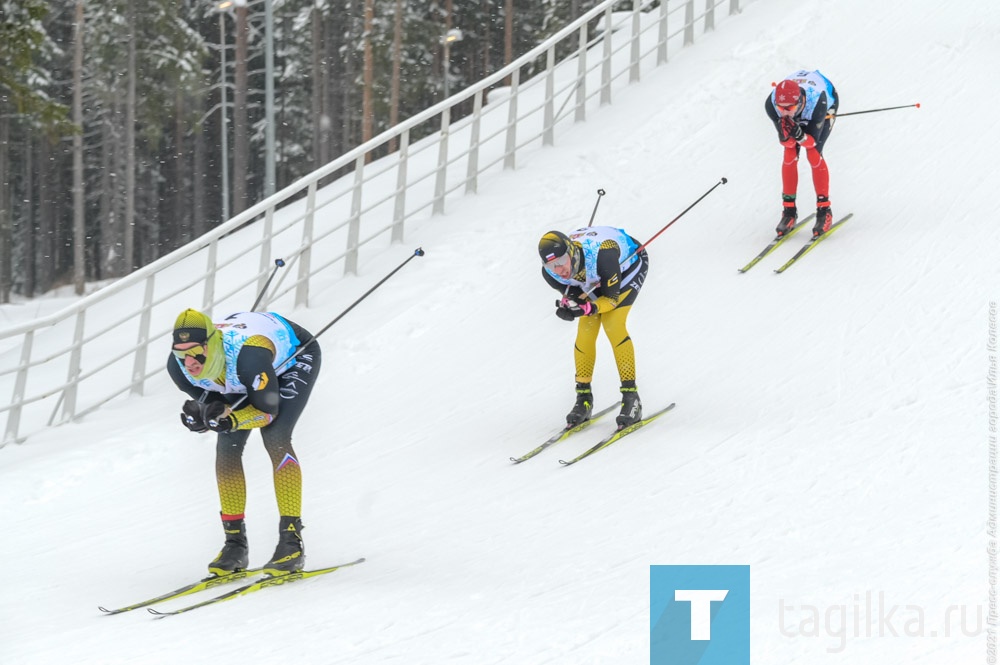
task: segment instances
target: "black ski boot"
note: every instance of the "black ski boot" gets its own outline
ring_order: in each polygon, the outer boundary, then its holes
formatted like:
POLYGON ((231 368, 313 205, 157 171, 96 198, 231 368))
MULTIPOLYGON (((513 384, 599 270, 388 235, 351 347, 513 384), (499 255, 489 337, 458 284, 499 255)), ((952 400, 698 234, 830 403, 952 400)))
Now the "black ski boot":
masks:
POLYGON ((209 573, 216 575, 225 575, 237 571, 246 569, 248 565, 248 543, 243 519, 236 520, 223 520, 223 524, 226 538, 223 548, 218 555, 208 566, 209 573))
POLYGON ((832 213, 828 198, 820 195, 817 199, 817 206, 816 221, 813 230, 813 237, 816 238, 825 233, 831 228, 832 222, 832 213))
POLYGON ((274 576, 283 575, 301 570, 304 566, 305 558, 304 544, 301 537, 302 525, 300 517, 281 516, 279 530, 279 542, 271 559, 263 568, 262 572, 274 576))
POLYGON ((797 219, 797 210, 795 202, 795 196, 783 195, 783 210, 781 219, 776 229, 777 236, 783 236, 792 230, 795 226, 797 219))
POLYGON ((577 382, 576 387, 577 396, 575 405, 566 417, 567 422, 567 426, 576 426, 590 419, 593 405, 593 398, 590 383, 583 383, 577 382))
POLYGON ((622 398, 622 405, 620 413, 616 418, 616 422, 619 430, 634 424, 642 419, 642 405, 634 381, 623 381, 621 386, 622 398))

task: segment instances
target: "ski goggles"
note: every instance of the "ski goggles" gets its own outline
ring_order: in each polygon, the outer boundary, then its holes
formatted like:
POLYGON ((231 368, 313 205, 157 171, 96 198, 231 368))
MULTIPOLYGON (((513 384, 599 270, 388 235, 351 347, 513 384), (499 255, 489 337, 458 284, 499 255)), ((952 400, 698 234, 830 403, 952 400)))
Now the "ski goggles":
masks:
POLYGON ((550 260, 546 262, 545 267, 552 269, 553 268, 569 268, 572 262, 572 258, 569 251, 561 256, 550 260))
POLYGON ((785 116, 793 116, 798 108, 798 103, 788 105, 777 105, 776 107, 780 115, 785 116))

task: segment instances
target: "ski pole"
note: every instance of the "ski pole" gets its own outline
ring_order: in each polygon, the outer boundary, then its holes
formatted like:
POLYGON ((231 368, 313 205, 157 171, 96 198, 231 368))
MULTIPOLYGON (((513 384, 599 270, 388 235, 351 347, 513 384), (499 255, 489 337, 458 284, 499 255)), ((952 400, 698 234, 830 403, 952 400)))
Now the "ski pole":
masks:
POLYGON ((588 228, 592 226, 601 198, 606 194, 605 190, 599 188, 597 191, 598 197, 596 202, 589 222, 587 226, 588 228))
MULTIPOLYGON (((414 253, 389 273, 349 306, 335 318, 316 333, 312 334, 304 343, 300 343, 298 350, 275 368, 275 374, 279 372, 290 362, 300 355, 308 346, 337 322, 356 306, 406 265, 411 259, 426 254, 421 248, 417 248, 414 253)), ((244 395, 228 407, 228 411, 223 413, 223 418, 237 408, 248 396, 244 395)))
MULTIPOLYGON (((727 178, 723 177, 714 185, 672 220, 662 228, 648 240, 642 244, 623 261, 620 265, 627 265, 629 261, 650 244, 661 234, 719 186, 728 183, 727 178)), ((583 296, 588 296, 601 285, 598 281, 591 289, 584 292, 583 296)))
POLYGON ((405 260, 356 300, 335 318, 316 333, 311 336, 306 342, 301 344, 299 350, 279 365, 275 370, 276 372, 286 365, 296 357, 313 341, 325 332, 389 279, 406 265, 410 261, 414 258, 420 256, 424 256, 425 252, 421 248, 417 248, 412 255, 405 260))
POLYGON ((912 104, 875 109, 845 113, 828 114, 826 118, 836 118, 862 114, 893 110, 913 107, 920 108, 920 103, 915 103, 912 104))
POLYGON ((252 306, 250 310, 251 312, 255 311, 266 292, 278 269, 285 266, 285 262, 280 257, 275 260, 275 267, 271 274, 268 278, 252 306))
POLYGON ((627 264, 632 258, 644 249, 656 239, 661 234, 677 221, 690 210, 719 186, 728 183, 727 178, 723 177, 714 185, 672 220, 662 228, 648 240, 642 244, 630 255, 621 263, 627 264))

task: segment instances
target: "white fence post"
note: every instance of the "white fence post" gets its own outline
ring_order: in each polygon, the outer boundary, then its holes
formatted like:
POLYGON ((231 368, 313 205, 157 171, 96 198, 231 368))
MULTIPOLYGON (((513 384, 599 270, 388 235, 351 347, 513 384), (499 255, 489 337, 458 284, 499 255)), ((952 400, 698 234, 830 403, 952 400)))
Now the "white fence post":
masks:
POLYGON ((398 155, 397 177, 394 201, 393 226, 391 242, 402 242, 404 229, 406 195, 407 169, 410 134, 408 129, 401 133, 398 155))
POLYGON ((5 431, 4 439, 0 447, 12 442, 17 442, 17 437, 23 400, 25 396, 25 390, 28 368, 30 362, 34 333, 32 329, 25 333, 23 341, 18 370, 11 402, 12 407, 8 415, 5 431))
POLYGON ((75 414, 81 364, 82 348, 85 325, 86 309, 80 309, 77 314, 73 341, 70 350, 69 369, 68 367, 66 386, 63 392, 63 416, 61 422, 66 422, 72 419, 75 414))
POLYGON ((308 279, 311 272, 311 249, 316 205, 317 183, 314 179, 308 186, 306 202, 306 213, 303 220, 303 230, 301 243, 302 249, 298 257, 298 275, 295 298, 295 307, 308 306, 308 298, 309 294, 308 279))
POLYGON ((207 264, 205 274, 205 281, 202 305, 202 309, 206 311, 211 311, 215 298, 215 285, 217 273, 216 267, 217 263, 218 239, 214 239, 209 243, 207 255, 207 264))
POLYGON ((629 82, 632 83, 640 81, 640 3, 633 1, 632 22, 631 46, 630 57, 630 65, 629 82))
POLYGON ((603 47, 601 77, 601 87, 600 102, 602 106, 611 102, 611 86, 612 72, 611 68, 612 42, 612 6, 609 5, 605 12, 605 26, 603 34, 603 47))
POLYGON ((687 0, 685 7, 685 16, 684 45, 687 46, 694 43, 694 0, 687 0))
POLYGON ((515 169, 515 159, 517 128, 517 111, 518 95, 520 76, 520 68, 516 68, 511 74, 511 88, 508 103, 508 119, 506 127, 506 135, 504 159, 504 169, 515 169))
POLYGON ((657 65, 666 64, 668 60, 668 4, 666 1, 661 1, 660 8, 660 16, 658 22, 659 27, 658 34, 657 65))
POLYGON ((554 81, 555 71, 555 50, 554 45, 547 50, 546 55, 545 94, 543 117, 543 145, 554 146, 554 93, 555 85, 554 81))
POLYGON ((441 125, 438 148, 438 159, 435 178, 434 196, 432 210, 434 214, 440 214, 444 212, 444 201, 446 194, 446 185, 448 158, 448 141, 450 129, 450 107, 446 107, 441 114, 441 125))
POLYGON ((715 26, 714 17, 715 0, 706 0, 706 8, 704 30, 706 32, 713 30, 715 26))
POLYGON ((578 65, 576 91, 575 110, 574 122, 583 122, 586 118, 586 108, 587 46, 587 27, 585 23, 579 30, 579 44, 577 52, 578 65))
POLYGON ((131 387, 131 394, 143 395, 144 380, 150 334, 152 307, 154 296, 155 272, 147 277, 143 304, 139 322, 139 328, 137 342, 137 348, 133 364, 131 387))
POLYGON ((484 90, 475 92, 473 98, 473 110, 470 131, 465 193, 469 194, 478 192, 478 184, 480 137, 483 97, 488 93, 484 90))
POLYGON ((729 13, 730 15, 739 14, 741 11, 739 0, 730 0, 730 6, 729 13))
POLYGON ((355 177, 352 195, 351 210, 349 221, 344 274, 357 274, 360 233, 360 214, 362 202, 362 189, 365 160, 365 154, 363 153, 357 157, 355 164, 355 177))

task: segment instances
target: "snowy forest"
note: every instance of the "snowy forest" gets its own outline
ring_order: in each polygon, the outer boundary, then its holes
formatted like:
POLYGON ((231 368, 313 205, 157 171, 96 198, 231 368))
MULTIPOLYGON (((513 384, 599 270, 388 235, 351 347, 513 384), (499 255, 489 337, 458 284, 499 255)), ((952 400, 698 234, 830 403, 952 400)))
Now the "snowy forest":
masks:
POLYGON ((13 293, 28 298, 69 283, 82 295, 86 282, 120 277, 155 260, 338 156, 456 91, 496 71, 597 4, 595 0, 428 0, 143 0, 0 0, 0 302, 10 302, 13 293), (273 87, 272 181, 268 182, 266 91, 269 78, 273 87), (269 36, 272 76, 265 64, 269 36))

